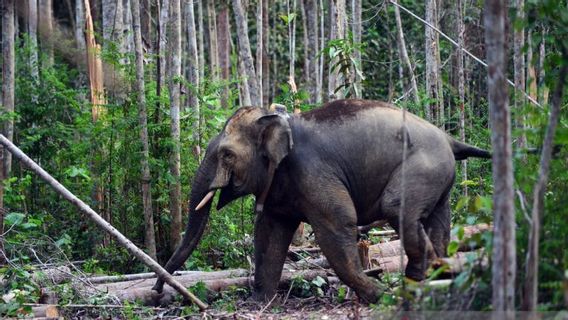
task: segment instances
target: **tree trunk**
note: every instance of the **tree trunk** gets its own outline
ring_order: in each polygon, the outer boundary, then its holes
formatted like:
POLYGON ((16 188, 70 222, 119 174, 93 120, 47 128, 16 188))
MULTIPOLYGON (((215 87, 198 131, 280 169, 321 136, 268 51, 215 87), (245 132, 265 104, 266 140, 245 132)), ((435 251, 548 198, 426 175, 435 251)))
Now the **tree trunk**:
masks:
POLYGON ((262 60, 263 56, 263 17, 264 19, 263 10, 263 5, 262 0, 259 0, 257 7, 257 17, 256 21, 257 23, 256 27, 257 31, 256 65, 256 73, 258 78, 257 82, 259 87, 259 92, 260 98, 258 107, 268 107, 268 105, 263 105, 264 100, 263 93, 263 64, 262 60))
POLYGON ((262 11, 263 17, 262 30, 262 87, 263 105, 267 107, 270 103, 270 62, 269 49, 269 34, 270 30, 269 25, 269 11, 268 0, 261 0, 263 7, 262 11))
POLYGON ((169 193, 170 200, 171 228, 171 236, 170 247, 174 251, 179 241, 182 228, 181 203, 180 161, 180 150, 181 146, 180 139, 180 84, 177 79, 181 76, 181 12, 180 0, 172 0, 170 3, 170 14, 168 26, 168 43, 169 47, 168 54, 170 59, 168 69, 168 82, 170 98, 170 109, 172 146, 170 158, 170 171, 173 180, 170 184, 170 189, 169 193))
POLYGON ((206 4, 207 20, 208 24, 209 44, 209 49, 210 65, 209 63, 211 77, 214 80, 218 79, 218 74, 219 64, 218 57, 219 55, 218 50, 217 29, 215 9, 215 5, 214 0, 207 0, 206 4))
MULTIPOLYGON (((465 46, 464 35, 465 31, 464 20, 464 9, 462 0, 458 0, 456 4, 457 10, 457 27, 459 48, 456 49, 457 58, 458 80, 459 110, 459 124, 460 140, 464 143, 466 142, 465 133, 465 87, 464 62, 464 55, 461 49, 465 46)), ((468 180, 467 171, 467 159, 461 161, 462 163, 462 177, 463 181, 468 180)), ((468 187, 466 183, 463 187, 463 194, 466 198, 468 195, 468 187)))
MULTIPOLYGON (((426 112, 427 119, 439 126, 443 125, 444 121, 444 107, 441 84, 439 60, 439 37, 437 32, 426 25, 425 30, 425 55, 426 81, 426 93, 429 100, 430 108, 430 112, 426 112), (429 113, 430 118, 427 117, 429 113)), ((433 26, 438 27, 438 14, 436 0, 426 0, 425 21, 433 26)))
MULTIPOLYGON (((331 21, 332 24, 330 34, 330 40, 339 39, 343 39, 345 36, 345 23, 346 9, 345 0, 330 0, 331 8, 330 13, 332 18, 331 21)), ((340 99, 344 97, 342 90, 336 92, 337 88, 342 85, 342 84, 345 79, 342 79, 342 75, 336 67, 334 71, 330 68, 338 62, 338 58, 337 57, 329 61, 330 67, 328 87, 328 94, 330 99, 340 99)))
MULTIPOLYGON (((351 0, 352 24, 353 42, 356 44, 360 44, 362 39, 362 5, 361 0, 351 0)), ((360 73, 356 72, 358 71, 354 69, 352 73, 354 77, 353 82, 355 98, 362 98, 362 79, 360 73)), ((362 72, 362 66, 361 51, 357 49, 354 53, 354 59, 358 69, 362 72)))
MULTIPOLYGON (((524 28, 519 29, 515 27, 513 35, 514 41, 514 83, 516 89, 513 96, 514 98, 514 104, 516 109, 515 126, 522 130, 524 129, 524 118, 519 109, 523 107, 525 103, 525 99, 524 95, 525 89, 525 62, 523 48, 525 43, 524 28)), ((524 0, 515 0, 516 14, 515 21, 524 21, 524 0)), ((527 147, 526 135, 523 130, 520 136, 516 143, 517 147, 523 149, 527 147)))
MULTIPOLYGON (((231 64, 230 60, 231 46, 230 42, 231 38, 229 22, 229 8, 224 4, 217 16, 218 53, 219 55, 218 59, 220 70, 220 77, 224 82, 228 84, 231 76, 231 64)), ((225 108, 227 108, 229 104, 229 85, 224 86, 221 98, 221 105, 225 108)))
MULTIPOLYGON (((123 23, 122 28, 118 30, 121 35, 121 53, 130 53, 135 50, 134 47, 134 40, 133 33, 129 31, 129 26, 132 26, 132 17, 131 0, 123 0, 123 23)), ((124 64, 128 64, 128 59, 127 57, 120 61, 124 64)))
MULTIPOLYGON (((39 80, 38 52, 38 42, 37 38, 38 24, 38 11, 37 0, 28 0, 28 34, 31 47, 30 50, 29 64, 32 78, 37 84, 39 80)), ((83 44, 83 50, 80 51, 84 53, 84 41, 83 44)), ((34 100, 37 98, 35 96, 34 100)), ((78 1, 79 3, 82 1, 78 1)))
POLYGON ((145 246, 149 256, 156 260, 156 246, 152 202, 151 181, 151 177, 149 165, 149 149, 146 105, 144 75, 144 59, 142 41, 140 18, 140 11, 139 0, 132 0, 132 10, 134 41, 136 57, 136 88, 138 92, 139 127, 142 146, 141 173, 142 198, 145 227, 145 246))
MULTIPOLYGON (((15 81, 15 1, 13 0, 3 0, 2 21, 2 109, 2 113, 7 114, 14 113, 15 81)), ((12 155, 2 147, 0 149, 0 239, 0 265, 5 265, 8 259, 5 255, 4 244, 4 215, 6 211, 4 207, 4 183, 9 177, 11 170, 12 155)), ((8 118, 3 121, 1 128, 3 133, 11 142, 13 139, 13 130, 14 126, 13 119, 8 118)))
MULTIPOLYGON (((399 54, 400 58, 405 66, 409 76, 413 99, 415 104, 420 104, 417 85, 411 62, 406 48, 406 43, 402 26, 399 7, 395 5, 394 7, 396 26, 397 24, 397 34, 399 54)), ((426 119, 431 119, 430 109, 427 105, 425 108, 425 113, 426 119)))
POLYGON ((197 18, 198 47, 199 71, 199 78, 204 80, 205 60, 204 34, 203 11, 203 1, 197 1, 197 9, 198 7, 197 18))
POLYGON ((52 66, 54 61, 54 55, 52 38, 53 32, 53 21, 52 0, 39 0, 39 12, 41 13, 38 18, 40 35, 42 40, 42 50, 45 50, 47 57, 47 61, 48 67, 52 66))
POLYGON ((257 106, 261 105, 261 99, 258 82, 251 50, 248 33, 248 27, 244 11, 241 0, 232 0, 235 17, 235 21, 237 29, 238 51, 243 64, 244 70, 247 78, 245 82, 247 83, 250 94, 250 100, 253 105, 257 106))
POLYGON ((198 96, 201 79, 199 77, 199 57, 197 43, 197 33, 195 21, 194 4, 193 0, 186 0, 185 6, 186 12, 187 35, 189 63, 189 83, 193 86, 195 90, 191 90, 188 92, 189 96, 188 98, 190 107, 194 109, 194 121, 193 132, 194 154, 199 161, 201 155, 200 142, 200 119, 201 107, 199 103, 198 96))
POLYGON ((492 261, 492 300, 493 310, 500 312, 505 312, 504 316, 513 320, 515 307, 516 250, 515 235, 515 222, 511 136, 511 120, 508 105, 508 94, 506 78, 505 39, 505 18, 507 13, 504 1, 498 0, 485 0, 485 35, 488 69, 488 99, 490 111, 491 136, 493 155, 493 166, 494 194, 493 199, 494 221, 494 227, 492 261))
POLYGON ((546 105, 548 102, 548 88, 545 81, 545 73, 544 64, 546 56, 546 45, 545 47, 546 30, 542 30, 541 40, 539 48, 539 70, 538 81, 539 85, 538 102, 542 105, 546 105))
POLYGON ((536 70, 534 60, 534 49, 532 39, 532 32, 529 31, 527 35, 527 75, 526 79, 528 90, 528 95, 537 102, 538 96, 537 79, 536 74, 536 70))
MULTIPOLYGON (((557 125, 559 120, 565 82, 568 71, 568 65, 565 61, 558 77, 556 89, 552 98, 551 109, 548 126, 543 144, 540 162, 539 176, 533 190, 533 204, 528 246, 526 276, 524 289, 523 310, 530 311, 536 311, 538 299, 538 280, 540 229, 544 208, 545 195, 553 148, 554 137, 557 125)), ((568 56, 564 52, 565 60, 568 56)))
MULTIPOLYGON (((297 90, 295 79, 295 62, 296 56, 295 52, 296 46, 295 47, 296 27, 296 18, 294 18, 290 21, 288 21, 288 29, 289 51, 289 70, 288 81, 291 87, 291 91, 295 93, 297 90)), ((287 0, 287 12, 289 18, 292 14, 296 15, 296 0, 287 0), (290 1, 292 1, 292 7, 290 7, 290 1)))
MULTIPOLYGON (((166 72, 168 61, 166 53, 167 51, 167 26, 169 11, 169 5, 167 0, 157 0, 158 8, 158 19, 157 26, 158 28, 156 44, 157 62, 157 96, 161 96, 162 90, 165 84, 166 72)), ((161 118, 160 103, 158 102, 156 107, 157 107, 155 114, 155 123, 161 123, 161 118)))
MULTIPOLYGON (((317 77, 316 99, 316 103, 320 103, 323 99, 324 77, 324 65, 325 55, 321 54, 319 57, 319 61, 317 62, 319 65, 318 69, 319 73, 317 77)), ((318 52, 324 48, 326 39, 325 34, 325 18, 323 0, 320 0, 319 5, 320 26, 319 27, 319 38, 320 42, 319 45, 318 52)))
POLYGON ((304 6, 306 21, 306 28, 304 31, 307 35, 307 39, 303 45, 307 48, 306 53, 306 62, 307 66, 304 72, 306 73, 306 83, 309 94, 309 103, 314 104, 321 101, 320 91, 318 91, 319 79, 320 74, 318 56, 319 51, 318 18, 318 7, 317 0, 304 0, 305 4, 304 6))
POLYGON ((141 14, 140 12, 141 27, 142 43, 144 48, 144 43, 149 44, 153 43, 151 33, 152 17, 151 4, 151 0, 141 0, 140 5, 141 14))

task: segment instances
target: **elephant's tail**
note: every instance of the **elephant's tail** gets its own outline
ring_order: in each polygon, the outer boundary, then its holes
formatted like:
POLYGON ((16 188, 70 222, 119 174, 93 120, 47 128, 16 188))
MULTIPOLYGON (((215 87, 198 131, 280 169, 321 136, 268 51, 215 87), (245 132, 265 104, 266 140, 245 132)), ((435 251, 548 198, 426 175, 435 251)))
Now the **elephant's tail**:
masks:
POLYGON ((460 142, 448 136, 449 141, 455 158, 455 160, 464 160, 469 157, 486 158, 491 158, 492 156, 490 152, 470 145, 465 143, 460 142))

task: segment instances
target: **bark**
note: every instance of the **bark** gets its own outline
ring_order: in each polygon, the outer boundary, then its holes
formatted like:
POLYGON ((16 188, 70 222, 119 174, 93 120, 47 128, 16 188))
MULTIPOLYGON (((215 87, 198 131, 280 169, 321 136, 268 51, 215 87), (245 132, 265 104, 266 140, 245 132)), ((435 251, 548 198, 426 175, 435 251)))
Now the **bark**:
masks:
POLYGON ((262 0, 259 0, 257 7, 257 20, 256 18, 257 26, 256 24, 257 34, 256 65, 256 72, 258 79, 259 92, 260 98, 258 107, 266 106, 268 109, 268 105, 263 105, 264 101, 263 92, 264 94, 263 85, 263 64, 262 60, 263 56, 263 21, 264 17, 263 12, 263 5, 262 0))
POLYGON ((171 227, 170 248, 174 251, 179 242, 182 229, 181 202, 180 160, 180 153, 181 149, 180 136, 180 84, 177 79, 181 77, 181 12, 180 0, 172 0, 170 3, 170 14, 168 26, 168 43, 169 47, 168 54, 170 59, 168 69, 168 83, 170 99, 170 110, 172 147, 170 157, 170 173, 173 180, 170 184, 169 196, 171 220, 171 227))
MULTIPOLYGON (((443 125, 444 121, 444 106, 442 89, 441 84, 439 58, 439 37, 437 32, 433 28, 427 27, 425 29, 425 55, 426 81, 426 91, 427 97, 430 101, 430 119, 426 113, 428 121, 432 121, 439 126, 443 125)), ((425 3, 426 7, 425 12, 425 19, 427 23, 437 28, 438 26, 438 12, 436 0, 427 0, 425 3)))
MULTIPOLYGON (((38 11, 37 0, 28 0, 28 29, 27 29, 31 47, 30 51, 29 63, 32 79, 37 83, 39 80, 38 52, 38 42, 37 38, 38 24, 38 11)), ((83 50, 84 52, 84 40, 83 41, 83 50)), ((35 96, 34 100, 38 98, 35 96)), ((84 39, 82 36, 81 39, 84 39)), ((82 1, 78 1, 79 3, 82 1)))
POLYGON ((181 284, 155 261, 145 253, 137 247, 128 239, 115 228, 107 222, 85 203, 74 195, 67 189, 38 165, 5 137, 0 134, 0 143, 24 165, 36 174, 66 200, 70 202, 91 219, 107 233, 115 237, 118 243, 153 271, 161 278, 186 298, 196 303, 202 310, 208 307, 202 302, 192 294, 181 284))
MULTIPOLYGON (((353 42, 360 45, 362 37, 362 0, 351 0, 352 24, 353 42)), ((362 98, 362 82, 361 74, 356 71, 358 70, 353 70, 352 74, 354 75, 353 83, 355 94, 355 98, 362 98)), ((354 53, 354 59, 358 69, 362 72, 362 66, 361 51, 357 50, 354 53)))
POLYGON ((242 5, 242 0, 232 0, 236 26, 237 30, 238 54, 242 61, 244 70, 246 77, 246 81, 244 81, 248 87, 250 94, 250 100, 253 105, 257 106, 261 105, 261 97, 259 89, 258 81, 252 56, 248 33, 248 27, 245 15, 245 12, 242 5))
POLYGON ((532 41, 532 33, 529 31, 527 35, 527 76, 526 80, 528 89, 528 93, 536 102, 538 98, 538 90, 537 85, 536 70, 534 60, 534 49, 532 41))
MULTIPOLYGON (((536 311, 538 299, 538 282, 539 252, 540 232, 541 224, 544 208, 545 195, 553 149, 553 145, 556 128, 559 120, 565 82, 568 71, 568 64, 564 63, 558 77, 558 81, 552 99, 549 122, 543 144, 540 162, 539 176, 533 190, 533 201, 531 222, 529 236, 527 259, 526 277, 524 291, 523 310, 532 311, 536 311)), ((568 55, 564 54, 565 58, 568 55)))
MULTIPOLYGON (((168 61, 166 54, 167 50, 167 24, 169 12, 168 0, 157 0, 158 8, 158 17, 157 28, 158 26, 157 35, 156 47, 157 59, 157 90, 156 94, 160 97, 165 84, 166 72, 168 61)), ((158 101, 156 108, 157 107, 155 114, 155 123, 161 123, 161 116, 160 105, 158 101)))
POLYGON ((230 80, 231 70, 230 55, 231 51, 229 17, 229 10, 227 6, 224 6, 219 12, 217 18, 217 23, 218 47, 220 74, 220 78, 228 85, 224 85, 221 101, 222 106, 226 108, 229 106, 229 88, 228 84, 230 80))
MULTIPOLYGON (((107 292, 117 297, 120 301, 141 302, 145 305, 151 305, 158 303, 161 305, 167 305, 173 302, 179 295, 169 287, 164 287, 163 293, 160 297, 156 297, 155 292, 151 290, 151 286, 142 287, 138 286, 122 290, 114 290, 107 292)), ((230 287, 249 287, 252 280, 249 276, 239 277, 204 280, 202 282, 208 290, 217 292, 228 289, 230 287)), ((327 270, 305 270, 301 271, 290 272, 284 271, 280 281, 279 287, 289 286, 291 281, 296 278, 300 277, 305 280, 310 281, 318 277, 327 278, 327 270)), ((188 287, 194 285, 201 281, 198 279, 185 281, 180 279, 180 283, 188 287)))
POLYGON ((263 27, 262 36, 262 87, 263 105, 268 107, 270 100, 270 66, 269 43, 269 34, 270 30, 269 25, 269 11, 268 0, 262 0, 263 9, 262 10, 263 18, 262 29, 263 27))
POLYGON ((138 101, 140 138, 142 146, 141 171, 142 200, 143 206, 145 234, 145 246, 149 256, 156 261, 156 246, 152 203, 151 178, 149 163, 149 146, 147 117, 145 93, 144 72, 144 59, 142 41, 140 18, 140 11, 139 0, 132 0, 132 6, 133 28, 136 59, 136 85, 138 101))
MULTIPOLYGON (((334 0, 330 2, 331 6, 330 12, 332 17, 331 22, 332 23, 329 40, 342 39, 345 37, 345 24, 346 9, 345 0, 334 0)), ((328 86, 328 94, 330 99, 340 99, 344 97, 343 90, 336 91, 337 88, 342 85, 343 81, 345 81, 338 69, 332 70, 331 67, 339 61, 337 57, 329 61, 330 67, 328 86)))
MULTIPOLYGON (((324 62, 325 58, 323 54, 321 54, 317 63, 319 63, 319 73, 317 79, 316 99, 316 103, 321 103, 323 99, 324 77, 324 62)), ((325 34, 325 16, 324 11, 323 0, 319 0, 319 7, 320 25, 319 32, 320 30, 319 37, 320 42, 319 45, 318 52, 324 48, 326 39, 325 34)))
POLYGON ((200 65, 199 72, 199 78, 204 80, 205 58, 204 35, 203 11, 203 1, 197 1, 197 27, 198 37, 197 42, 198 40, 199 67, 200 65))
POLYGON ((504 317, 514 318, 515 302, 516 256, 514 199, 513 184, 513 172, 511 138, 511 120, 508 105, 508 94, 506 78, 505 39, 505 26, 506 8, 503 1, 495 0, 486 0, 484 21, 488 70, 488 98, 490 113, 491 138, 493 154, 493 166, 494 194, 493 199, 494 221, 493 249, 492 254, 492 300, 493 310, 500 312, 505 312, 504 317))
MULTIPOLYGON (((130 32, 129 26, 132 26, 132 22, 133 18, 132 17, 131 0, 123 0, 123 22, 122 29, 119 30, 122 38, 121 47, 121 53, 129 53, 134 51, 134 41, 133 32, 130 32)), ((128 58, 124 58, 121 62, 124 64, 128 64, 128 58)))
MULTIPOLYGON (((15 82, 15 1, 13 0, 3 0, 2 17, 2 110, 0 110, 3 114, 10 114, 14 112, 15 82)), ((4 246, 4 214, 6 211, 4 208, 4 181, 10 177, 12 156, 4 148, 0 148, 0 239, 0 265, 5 265, 8 259, 5 255, 4 246)), ((14 126, 13 119, 8 118, 1 124, 2 134, 6 136, 9 141, 13 141, 13 132, 14 126)))
POLYGON ((188 81, 193 87, 195 89, 188 92, 188 101, 191 109, 192 107, 194 112, 193 140, 195 147, 194 152, 197 159, 200 159, 201 152, 199 147, 200 137, 200 115, 201 111, 198 96, 200 84, 199 69, 199 57, 197 43, 197 33, 195 21, 194 6, 194 2, 191 0, 186 0, 185 5, 186 13, 187 35, 188 49, 189 77, 188 81))
MULTIPOLYGON (((400 15, 400 11, 398 6, 394 6, 395 18, 396 23, 397 27, 397 36, 399 53, 400 59, 403 63, 406 69, 410 82, 412 92, 412 96, 414 101, 417 105, 420 103, 417 85, 411 62, 406 48, 406 43, 405 39, 400 15)), ((425 115, 427 119, 431 119, 430 109, 427 105, 425 108, 425 115)))
MULTIPOLYGON (((142 33, 142 43, 150 44, 152 43, 151 30, 152 21, 151 0, 141 0, 140 5, 141 35, 142 33)), ((131 0, 134 1, 136 0, 131 0)))
MULTIPOLYGON (((517 128, 524 129, 524 121, 519 109, 522 108, 525 103, 524 93, 525 89, 525 63, 524 54, 522 50, 525 43, 524 27, 520 29, 514 28, 513 39, 514 37, 514 82, 515 86, 514 103, 516 110, 515 125, 517 128)), ((516 14, 515 21, 524 21, 524 0, 515 0, 516 14)), ((523 131, 516 143, 517 147, 523 149, 527 147, 526 135, 523 131)))
MULTIPOLYGON (((296 56, 295 52, 296 22, 296 18, 292 19, 294 20, 288 22, 289 58, 290 56, 289 65, 289 71, 288 80, 291 87, 291 91, 293 92, 297 91, 295 81, 295 62, 296 56)), ((292 14, 296 14, 296 0, 289 0, 285 3, 287 3, 287 12, 289 18, 292 14), (290 7, 290 1, 292 1, 292 7, 290 7)))
MULTIPOLYGON (((457 8, 457 23, 458 41, 459 47, 456 51, 457 57, 458 81, 459 109, 459 124, 460 140, 464 143, 466 142, 465 133, 465 87, 464 62, 464 55, 462 49, 465 45, 464 35, 465 31, 463 7, 463 3, 462 0, 458 0, 456 4, 457 8)), ((467 159, 462 161, 462 177, 463 181, 468 180, 467 169, 467 159)), ((466 183, 463 188, 463 194, 466 198, 468 195, 468 187, 466 183)))
POLYGON ((206 3, 207 20, 208 24, 209 44, 209 52, 210 62, 209 66, 213 81, 214 80, 218 79, 218 71, 219 67, 218 54, 219 56, 218 49, 217 30, 215 10, 215 5, 214 0, 208 0, 206 3))
POLYGON ((319 51, 318 16, 318 7, 317 0, 304 0, 305 4, 306 29, 304 30, 307 35, 307 39, 304 44, 306 51, 306 67, 305 71, 306 75, 307 88, 309 95, 309 103, 314 104, 321 101, 321 90, 318 91, 318 86, 321 86, 319 78, 320 74, 318 56, 319 51))
POLYGON ((546 40, 545 42, 546 34, 546 30, 542 29, 541 40, 539 48, 539 65, 538 84, 539 82, 538 102, 542 105, 546 105, 548 102, 548 88, 545 82, 545 71, 544 67, 546 55, 546 40))
MULTIPOLYGON (((102 0, 102 28, 103 38, 105 41, 116 41, 120 38, 121 34, 120 34, 123 28, 122 24, 123 20, 123 11, 122 0, 102 0)), ((103 45, 105 47, 108 45, 104 42, 103 45)))
POLYGON ((53 21, 52 0, 39 0, 38 6, 41 13, 38 18, 39 27, 40 34, 42 41, 42 50, 46 51, 47 57, 47 61, 48 67, 53 65, 54 59, 54 54, 52 38, 53 32, 53 21))

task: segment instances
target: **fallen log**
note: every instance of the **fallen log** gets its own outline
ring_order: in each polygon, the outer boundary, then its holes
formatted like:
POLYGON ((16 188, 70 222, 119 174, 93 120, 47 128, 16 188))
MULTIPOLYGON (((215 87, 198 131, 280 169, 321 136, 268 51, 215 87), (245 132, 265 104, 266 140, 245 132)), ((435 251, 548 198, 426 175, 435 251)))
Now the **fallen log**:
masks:
MULTIPOLYGON (((468 262, 472 260, 477 260, 482 269, 488 267, 488 261, 486 257, 480 259, 481 255, 480 251, 476 251, 474 252, 457 252, 453 257, 441 258, 437 259, 432 265, 436 268, 443 267, 447 269, 442 273, 449 274, 458 274, 468 269, 468 262)), ((374 257, 370 259, 372 264, 385 272, 390 273, 404 271, 404 268, 401 268, 401 261, 400 256, 393 256, 389 257, 374 257)), ((408 261, 406 255, 403 258, 404 267, 408 261)))
MULTIPOLYGON (((373 245, 369 246, 369 253, 368 253, 370 257, 379 257, 381 258, 386 257, 399 256, 401 253, 401 244, 400 240, 394 240, 373 245)), ((474 235, 485 231, 490 230, 491 226, 487 224, 477 224, 479 225, 467 226, 464 227, 464 234, 463 239, 460 243, 460 251, 468 250, 467 251, 471 250, 476 249, 470 245, 468 240, 474 235)), ((458 241, 457 237, 452 234, 451 241, 458 241)))
MULTIPOLYGON (((165 285, 163 292, 159 294, 151 288, 153 284, 146 286, 137 286, 133 288, 123 289, 119 289, 109 288, 108 294, 115 296, 118 300, 131 302, 138 301, 145 305, 156 306, 158 305, 163 306, 170 304, 179 295, 176 291, 165 285)), ((246 277, 224 278, 216 279, 202 280, 194 279, 186 281, 177 277, 175 279, 187 287, 195 286, 198 282, 202 282, 208 290, 215 292, 219 292, 230 287, 250 287, 253 281, 252 277, 246 277)), ((281 287, 289 286, 291 281, 298 277, 310 281, 319 276, 325 279, 328 274, 328 270, 303 270, 305 271, 287 272, 283 272, 279 285, 281 287)))
MULTIPOLYGON (((230 269, 232 270, 215 271, 211 272, 197 271, 187 271, 174 277, 177 281, 184 285, 188 283, 196 283, 200 281, 222 279, 240 277, 245 277, 249 275, 249 271, 244 269, 230 269)), ((136 279, 117 282, 102 283, 95 286, 95 288, 104 292, 110 292, 122 290, 127 290, 133 287, 150 287, 154 285, 156 279, 149 278, 144 279, 136 279)))

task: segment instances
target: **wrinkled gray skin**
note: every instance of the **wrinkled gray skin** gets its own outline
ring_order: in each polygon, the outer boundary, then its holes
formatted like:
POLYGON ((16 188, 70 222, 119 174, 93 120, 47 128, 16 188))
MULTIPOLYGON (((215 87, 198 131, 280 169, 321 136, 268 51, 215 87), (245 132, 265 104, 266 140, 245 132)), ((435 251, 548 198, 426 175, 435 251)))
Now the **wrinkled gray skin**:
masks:
MULTIPOLYGON (((258 299, 271 299, 276 290, 290 242, 301 220, 312 225, 317 241, 339 278, 367 302, 376 302, 379 293, 371 278, 364 275, 356 246, 357 226, 369 224, 380 219, 386 219, 398 232, 401 197, 402 131, 402 111, 383 102, 359 100, 338 100, 312 111, 289 117, 270 113, 264 109, 248 107, 239 109, 227 122, 222 132, 210 142, 204 160, 197 173, 192 186, 189 220, 183 240, 165 267, 170 273, 180 268, 198 243, 207 222, 212 200, 196 211, 196 206, 210 190, 221 189, 218 208, 243 195, 254 194, 257 200, 257 212, 254 237, 255 253, 254 297, 258 299)), ((406 277, 421 281, 430 260, 445 255, 450 233, 450 217, 449 194, 455 176, 455 161, 471 156, 489 158, 488 152, 456 141, 431 124, 411 114, 407 114, 407 125, 409 138, 406 167, 406 204, 403 218, 404 248, 408 258, 406 277)), ((164 282, 159 279, 153 289, 161 292, 164 282)))

